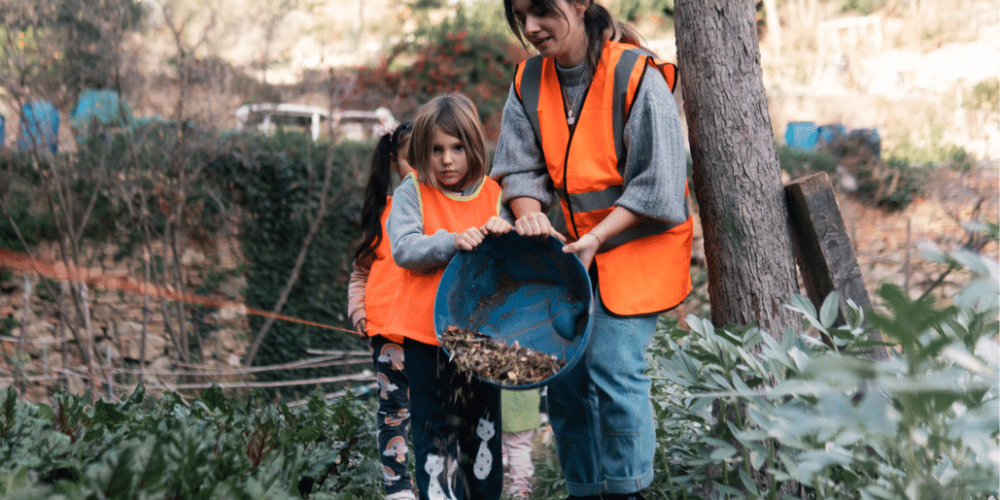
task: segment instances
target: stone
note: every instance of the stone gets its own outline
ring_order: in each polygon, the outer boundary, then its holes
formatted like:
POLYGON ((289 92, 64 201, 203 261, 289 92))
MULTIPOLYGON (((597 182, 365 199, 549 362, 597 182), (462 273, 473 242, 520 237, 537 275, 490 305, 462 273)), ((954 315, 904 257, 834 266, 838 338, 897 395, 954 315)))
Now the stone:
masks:
POLYGON ((204 253, 192 248, 187 248, 182 252, 181 262, 182 266, 189 267, 202 266, 206 260, 204 253))
POLYGON ((110 361, 112 365, 116 366, 120 363, 122 358, 119 349, 111 342, 107 340, 102 340, 95 345, 96 357, 97 365, 104 366, 108 364, 109 352, 110 354, 110 361))
POLYGON ((170 358, 166 357, 159 357, 154 360, 146 365, 146 369, 151 372, 158 373, 169 372, 173 370, 173 362, 170 358))
POLYGON ((104 323, 108 322, 112 318, 114 311, 110 305, 104 303, 94 304, 91 310, 91 317, 93 321, 104 323))
POLYGON ((216 331, 216 336, 218 344, 222 351, 229 352, 234 352, 239 346, 232 331, 224 329, 216 331))
MULTIPOLYGON (((162 356, 167 348, 168 340, 164 337, 147 332, 145 358, 148 361, 162 356)), ((127 359, 136 360, 140 360, 141 348, 141 333, 136 335, 127 337, 123 336, 120 339, 122 355, 127 359)))
POLYGON ((121 338, 128 337, 137 337, 141 335, 142 329, 141 323, 130 321, 122 321, 116 325, 116 335, 121 338))
POLYGON ((247 285, 246 277, 242 276, 237 276, 229 279, 220 285, 220 289, 227 297, 235 299, 242 298, 243 291, 247 285))

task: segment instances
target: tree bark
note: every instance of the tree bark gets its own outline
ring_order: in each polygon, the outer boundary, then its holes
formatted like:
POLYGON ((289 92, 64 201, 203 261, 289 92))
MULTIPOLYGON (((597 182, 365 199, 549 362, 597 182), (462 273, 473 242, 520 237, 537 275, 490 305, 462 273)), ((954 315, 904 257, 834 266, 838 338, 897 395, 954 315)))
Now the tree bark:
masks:
POLYGON ((712 320, 717 327, 730 323, 744 325, 756 320, 761 329, 778 336, 789 326, 801 332, 801 320, 785 306, 797 291, 796 270, 788 214, 763 83, 753 4, 749 1, 711 0, 679 0, 676 4, 675 17, 679 67, 685 101, 684 105, 694 166, 693 180, 703 226, 712 320))
MULTIPOLYGON (((703 229, 712 322, 718 327, 728 324, 746 325, 755 321, 764 332, 780 337, 787 328, 801 334, 801 319, 786 307, 798 287, 789 217, 763 84, 753 2, 749 1, 715 0, 677 0, 675 10, 675 24, 681 82, 693 164, 693 178, 703 229)), ((729 409, 742 415, 739 420, 717 400, 713 412, 719 422, 748 422, 743 402, 729 409)), ((771 487, 769 471, 754 470, 751 477, 763 491, 771 487)), ((723 477, 725 464, 719 463, 708 469, 709 477, 723 477)), ((706 481, 701 487, 702 497, 713 497, 714 481, 706 481)), ((734 440, 730 442, 738 449, 743 446, 734 440)))

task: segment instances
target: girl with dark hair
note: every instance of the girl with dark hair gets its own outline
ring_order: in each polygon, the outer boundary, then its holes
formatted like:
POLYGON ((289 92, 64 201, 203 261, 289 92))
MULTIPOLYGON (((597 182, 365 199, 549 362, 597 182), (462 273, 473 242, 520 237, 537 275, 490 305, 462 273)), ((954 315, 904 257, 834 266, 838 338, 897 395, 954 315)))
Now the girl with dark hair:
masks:
POLYGON ((408 156, 416 170, 399 185, 387 226, 395 263, 409 271, 399 292, 400 313, 394 316, 393 327, 406 337, 403 344, 410 387, 412 428, 417 487, 423 500, 499 499, 503 485, 501 441, 500 388, 461 373, 439 345, 435 331, 433 309, 436 292, 446 266, 458 251, 473 251, 490 234, 504 234, 512 229, 500 202, 501 187, 486 175, 488 164, 485 135, 474 105, 465 95, 453 93, 440 96, 423 105, 416 116, 408 156))
POLYGON ((566 221, 564 252, 576 253, 590 273, 594 287, 595 306, 591 337, 583 360, 548 387, 549 415, 570 499, 642 500, 642 491, 652 483, 655 446, 654 417, 649 398, 650 381, 644 374, 646 349, 655 330, 658 314, 678 305, 691 291, 689 271, 692 223, 688 210, 685 149, 679 113, 672 92, 676 69, 642 47, 636 30, 614 19, 606 9, 592 0, 504 0, 506 19, 515 36, 532 44, 540 54, 518 65, 504 110, 492 175, 503 187, 503 198, 515 216, 514 230, 525 237, 557 234, 545 213, 557 202, 566 221))
POLYGON ((409 397, 409 383, 404 368, 403 337, 391 331, 390 318, 397 312, 396 293, 406 273, 393 262, 384 225, 390 213, 392 199, 388 195, 391 184, 393 172, 401 179, 413 171, 405 154, 409 144, 412 127, 412 123, 405 123, 380 138, 371 159, 371 170, 362 210, 363 241, 356 253, 348 289, 348 315, 356 330, 369 337, 378 386, 377 438, 387 500, 414 500, 413 485, 408 471, 409 397))

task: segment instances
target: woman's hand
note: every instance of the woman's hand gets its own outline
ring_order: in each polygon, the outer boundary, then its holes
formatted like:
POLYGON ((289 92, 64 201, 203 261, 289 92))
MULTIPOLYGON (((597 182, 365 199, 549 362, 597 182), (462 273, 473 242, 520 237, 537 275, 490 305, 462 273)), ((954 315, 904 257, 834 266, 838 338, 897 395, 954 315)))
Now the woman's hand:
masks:
POLYGON ((504 219, 498 216, 491 216, 488 220, 479 230, 485 235, 501 235, 510 232, 514 227, 504 219))
POLYGON ((600 246, 601 242, 596 235, 591 232, 586 234, 578 240, 572 243, 565 245, 562 249, 564 253, 576 253, 580 259, 585 269, 589 269, 590 265, 600 246))
POLYGON ((470 251, 475 249, 483 240, 485 235, 478 227, 472 227, 471 228, 456 234, 454 239, 456 248, 461 251, 461 250, 470 251))

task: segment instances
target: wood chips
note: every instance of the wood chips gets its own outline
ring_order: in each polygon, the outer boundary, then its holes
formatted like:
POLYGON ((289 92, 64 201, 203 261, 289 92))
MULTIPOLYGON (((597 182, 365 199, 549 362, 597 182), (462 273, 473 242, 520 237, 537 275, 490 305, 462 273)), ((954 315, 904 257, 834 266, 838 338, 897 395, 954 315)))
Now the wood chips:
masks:
POLYGON ((500 342, 474 331, 467 331, 453 325, 446 328, 441 336, 442 346, 450 352, 451 360, 455 362, 460 372, 499 384, 504 385, 523 385, 536 383, 547 379, 559 371, 567 363, 554 356, 520 346, 516 341, 512 345, 500 342))

